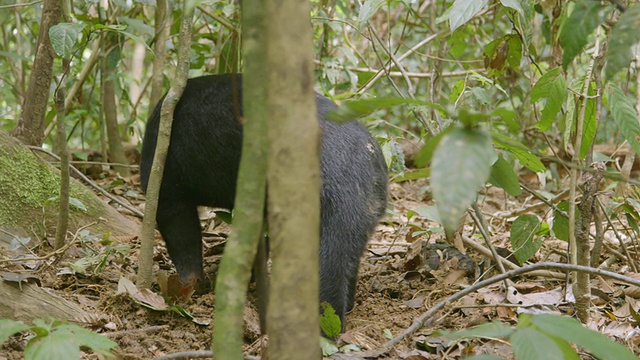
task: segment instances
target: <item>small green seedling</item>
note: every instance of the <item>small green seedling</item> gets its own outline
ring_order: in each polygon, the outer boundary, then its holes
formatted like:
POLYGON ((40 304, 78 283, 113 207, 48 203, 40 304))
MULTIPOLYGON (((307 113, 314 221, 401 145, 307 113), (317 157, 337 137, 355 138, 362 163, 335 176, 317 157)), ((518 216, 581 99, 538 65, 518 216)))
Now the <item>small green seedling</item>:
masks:
POLYGON ((24 360, 55 359, 81 359, 81 348, 87 348, 98 354, 108 357, 114 357, 114 355, 110 350, 116 347, 117 343, 103 336, 81 327, 58 320, 53 320, 47 321, 40 319, 35 319, 32 326, 27 325, 22 322, 8 319, 0 319, 0 344, 5 342, 12 335, 25 331, 29 331, 35 334, 28 342, 25 349, 24 356, 24 360))

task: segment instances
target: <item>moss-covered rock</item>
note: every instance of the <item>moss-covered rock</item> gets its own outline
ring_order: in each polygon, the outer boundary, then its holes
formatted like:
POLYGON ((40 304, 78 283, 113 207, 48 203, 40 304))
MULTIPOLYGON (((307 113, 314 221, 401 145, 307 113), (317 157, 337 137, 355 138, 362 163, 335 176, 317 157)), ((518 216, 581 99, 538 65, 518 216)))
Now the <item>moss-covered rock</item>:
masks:
MULTIPOLYGON (((49 201, 58 197, 59 193, 59 171, 35 155, 21 143, 4 132, 0 132, 0 229, 15 236, 42 237, 54 233, 58 210, 57 201, 49 201)), ((71 197, 76 199, 84 205, 84 210, 74 206, 70 206, 70 221, 69 232, 102 218, 106 220, 90 228, 92 233, 103 233, 110 232, 116 235, 137 235, 139 223, 120 214, 102 201, 79 182, 72 178, 71 185, 71 197)))

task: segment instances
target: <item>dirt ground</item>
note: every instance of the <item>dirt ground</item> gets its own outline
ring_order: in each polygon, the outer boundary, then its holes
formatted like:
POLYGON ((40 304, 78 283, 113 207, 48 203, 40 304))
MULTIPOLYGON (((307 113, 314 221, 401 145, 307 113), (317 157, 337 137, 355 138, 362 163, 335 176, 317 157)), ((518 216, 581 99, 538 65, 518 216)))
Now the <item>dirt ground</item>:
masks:
MULTIPOLYGON (((446 241, 439 225, 429 220, 425 211, 415 211, 433 204, 430 198, 428 183, 424 180, 390 184, 389 211, 372 238, 361 265, 355 308, 348 316, 347 331, 338 341, 339 345, 352 344, 362 351, 380 350, 385 343, 408 328, 416 318, 442 300, 462 290, 480 279, 485 279, 498 273, 493 263, 469 245, 485 246, 472 220, 467 216, 457 248, 446 241)), ((122 278, 134 280, 139 243, 135 233, 127 238, 112 239, 111 243, 94 239, 72 247, 63 260, 54 264, 43 260, 35 273, 41 284, 96 316, 97 320, 88 327, 116 341, 119 346, 115 351, 119 359, 151 359, 178 352, 210 349, 212 328, 210 324, 215 302, 215 294, 196 296, 181 304, 195 321, 171 311, 156 311, 142 306, 126 294, 115 294, 122 278), (102 256, 97 264, 87 262, 82 266, 78 263, 90 254, 102 256)), ((377 353, 377 359, 457 359, 469 354, 492 354, 507 359, 513 358, 509 344, 501 340, 450 341, 433 334, 437 330, 459 330, 490 321, 499 321, 514 325, 521 310, 571 314, 574 306, 564 295, 565 283, 562 278, 540 277, 520 277, 513 279, 507 292, 500 283, 482 289, 446 306, 417 330, 387 351, 377 353)), ((625 303, 637 310, 638 292, 621 291, 622 285, 594 276, 592 287, 606 290, 593 296, 594 306, 591 327, 620 342, 640 354, 640 336, 632 330, 638 326, 625 303)), ((479 202, 492 234, 491 241, 503 256, 509 256, 509 224, 519 212, 536 213, 546 221, 550 215, 539 201, 527 194, 515 199, 492 186, 481 193, 479 202)), ((222 244, 229 230, 226 225, 211 226, 213 219, 203 221, 206 232, 205 240, 206 268, 213 272, 220 259, 222 244)), ((268 340, 259 335, 257 316, 253 304, 246 310, 246 354, 260 356, 268 340)), ((548 238, 532 261, 565 261, 566 242, 548 238)), ((27 338, 24 334, 12 337, 0 347, 0 359, 22 359, 27 338)), ((138 206, 143 202, 135 178, 111 188, 111 192, 138 206)), ((173 271, 162 241, 158 241, 155 250, 155 270, 173 271)), ((607 269, 635 276, 624 261, 614 259, 607 269)), ((361 353, 334 356, 340 359, 361 359, 361 353)), ((21 270, 15 266, 0 265, 0 271, 13 272, 21 270)), ((50 246, 39 246, 38 251, 43 254, 51 251, 50 246)), ((88 353, 85 358, 98 358, 88 353)))

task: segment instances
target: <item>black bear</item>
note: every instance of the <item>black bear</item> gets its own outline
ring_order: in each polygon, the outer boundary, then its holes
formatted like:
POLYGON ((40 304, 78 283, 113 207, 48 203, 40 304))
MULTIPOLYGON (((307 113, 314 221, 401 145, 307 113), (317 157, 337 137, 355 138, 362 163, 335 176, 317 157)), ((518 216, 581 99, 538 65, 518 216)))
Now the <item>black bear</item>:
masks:
MULTIPOLYGON (((233 209, 242 143, 241 108, 241 74, 227 74, 206 76, 190 79, 175 110, 169 150, 160 191, 157 218, 157 225, 166 243, 169 254, 183 282, 203 281, 201 229, 197 211, 198 205, 233 209)), ((321 182, 320 300, 330 303, 342 320, 353 305, 360 259, 368 240, 386 209, 388 177, 386 164, 379 145, 364 126, 355 121, 335 123, 326 119, 326 114, 337 106, 332 101, 316 93, 318 117, 321 127, 321 182)), ((162 99, 149 118, 143 144, 140 172, 142 187, 146 190, 157 140, 162 99)))

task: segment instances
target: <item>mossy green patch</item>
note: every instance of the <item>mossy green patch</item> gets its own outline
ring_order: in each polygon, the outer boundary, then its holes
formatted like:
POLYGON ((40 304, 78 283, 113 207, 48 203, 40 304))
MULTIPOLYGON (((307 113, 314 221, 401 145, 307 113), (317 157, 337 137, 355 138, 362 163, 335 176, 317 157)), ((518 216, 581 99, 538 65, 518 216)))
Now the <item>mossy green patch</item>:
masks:
MULTIPOLYGON (((58 196, 60 184, 59 173, 29 151, 25 151, 21 146, 15 147, 9 146, 0 146, 0 224, 9 225, 21 223, 34 215, 34 210, 42 213, 47 200, 58 196)), ((88 208, 97 208, 96 200, 92 198, 91 193, 76 182, 72 181, 71 190, 71 196, 79 200, 88 208)), ((80 211, 72 208, 70 212, 80 211)), ((48 211, 52 211, 52 207, 47 207, 48 211)), ((33 219, 34 223, 40 219, 33 219)))

